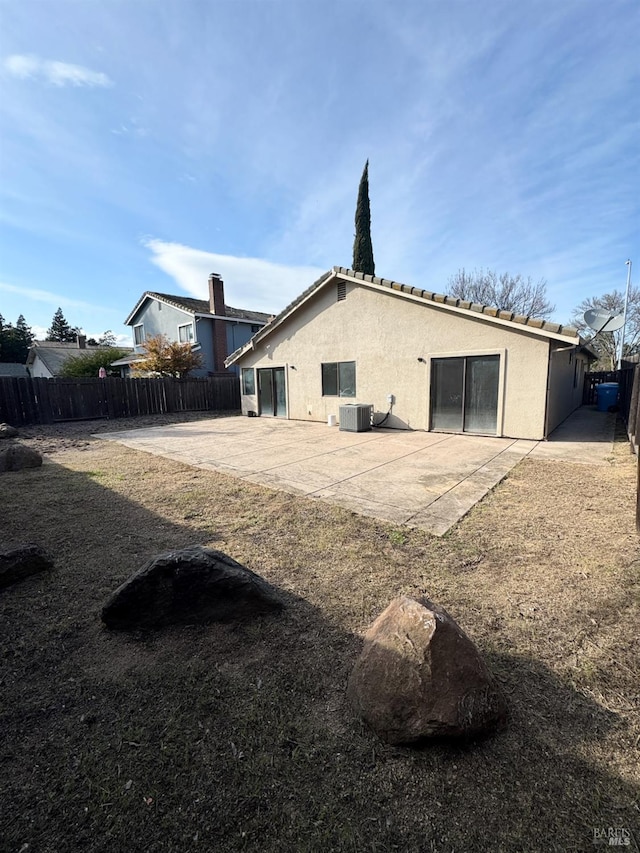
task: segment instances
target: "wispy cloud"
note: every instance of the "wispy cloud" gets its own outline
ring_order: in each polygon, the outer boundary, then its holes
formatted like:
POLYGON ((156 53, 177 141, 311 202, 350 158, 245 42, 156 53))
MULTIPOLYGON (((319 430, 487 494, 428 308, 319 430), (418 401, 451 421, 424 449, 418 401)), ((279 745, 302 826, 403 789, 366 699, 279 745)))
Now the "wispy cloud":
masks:
POLYGON ((111 133, 117 136, 129 136, 141 138, 146 137, 149 133, 148 128, 144 127, 136 117, 131 117, 129 124, 121 124, 119 127, 111 129, 111 133))
POLYGON ((207 285, 209 274, 213 271, 219 273, 225 282, 225 296, 229 303, 239 307, 275 313, 281 309, 325 271, 317 267, 307 266, 288 266, 257 258, 245 258, 208 252, 180 244, 146 237, 142 243, 151 253, 151 261, 168 275, 188 293, 197 298, 207 298, 207 285))
POLYGON ((13 76, 21 79, 43 81, 51 85, 59 87, 71 86, 76 87, 107 88, 113 85, 113 81, 105 73, 92 70, 83 66, 52 60, 46 60, 33 55, 14 54, 5 59, 3 64, 6 71, 13 76))
POLYGON ((19 295, 33 301, 45 303, 57 307, 69 307, 95 310, 97 305, 81 300, 71 298, 62 294, 58 294, 43 290, 21 287, 3 282, 0 282, 0 292, 4 292, 19 295))

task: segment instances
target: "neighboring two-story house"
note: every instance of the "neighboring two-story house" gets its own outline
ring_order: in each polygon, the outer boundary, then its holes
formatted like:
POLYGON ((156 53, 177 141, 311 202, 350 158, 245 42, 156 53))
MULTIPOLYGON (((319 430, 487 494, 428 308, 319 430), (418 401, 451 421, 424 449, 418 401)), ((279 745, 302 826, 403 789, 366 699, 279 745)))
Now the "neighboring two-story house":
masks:
POLYGON ((190 343, 195 351, 202 355, 203 367, 192 372, 194 376, 205 376, 228 371, 224 363, 229 354, 241 347, 270 320, 270 314, 235 308, 225 304, 223 279, 214 272, 209 278, 209 300, 203 300, 182 296, 146 291, 124 322, 133 329, 134 355, 115 361, 113 366, 120 367, 122 376, 130 376, 132 364, 141 357, 145 341, 151 337, 162 334, 172 341, 190 343))

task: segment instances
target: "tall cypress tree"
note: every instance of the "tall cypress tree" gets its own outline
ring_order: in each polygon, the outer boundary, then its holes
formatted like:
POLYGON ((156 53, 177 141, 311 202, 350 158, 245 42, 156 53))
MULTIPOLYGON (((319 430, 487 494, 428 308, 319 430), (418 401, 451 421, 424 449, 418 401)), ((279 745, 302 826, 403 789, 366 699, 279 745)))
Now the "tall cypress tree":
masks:
POLYGON ((352 269, 367 274, 374 275, 375 269, 371 236, 371 223, 368 174, 368 159, 364 168, 359 187, 355 219, 355 233, 352 269))

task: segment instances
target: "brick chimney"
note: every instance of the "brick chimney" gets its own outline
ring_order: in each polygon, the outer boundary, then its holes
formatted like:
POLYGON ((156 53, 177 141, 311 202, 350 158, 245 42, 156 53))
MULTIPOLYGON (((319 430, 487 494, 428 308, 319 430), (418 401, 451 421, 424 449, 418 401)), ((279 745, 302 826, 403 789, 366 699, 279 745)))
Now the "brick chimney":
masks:
POLYGON ((209 278, 209 303, 211 313, 221 316, 225 316, 224 291, 224 285, 221 276, 217 273, 212 273, 209 278))
MULTIPOLYGON (((224 362, 228 354, 226 321, 222 319, 214 319, 213 324, 214 372, 226 372, 224 362)), ((223 281, 220 275, 216 273, 212 273, 209 278, 209 299, 210 311, 218 317, 222 317, 226 316, 224 300, 224 288, 223 281)))
POLYGON ((86 349, 86 335, 77 335, 77 347, 82 350, 86 349))

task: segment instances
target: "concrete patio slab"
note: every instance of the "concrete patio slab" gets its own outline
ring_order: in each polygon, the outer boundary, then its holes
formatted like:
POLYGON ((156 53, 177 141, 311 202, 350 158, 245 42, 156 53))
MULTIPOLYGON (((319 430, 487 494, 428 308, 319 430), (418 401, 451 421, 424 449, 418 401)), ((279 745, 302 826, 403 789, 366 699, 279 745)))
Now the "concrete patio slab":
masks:
POLYGON ((101 434, 99 438, 198 467, 238 477, 249 482, 342 506, 355 512, 397 524, 421 528, 437 536, 443 535, 519 462, 526 457, 593 465, 605 464, 612 451, 616 415, 596 412, 595 407, 581 407, 546 442, 417 431, 377 430, 361 433, 350 433, 318 423, 235 416, 161 427, 101 434))
POLYGON ((617 415, 613 413, 598 412, 595 406, 583 406, 575 412, 554 431, 548 441, 538 443, 531 453, 532 458, 563 461, 594 465, 609 464, 607 460, 611 455, 617 415))

